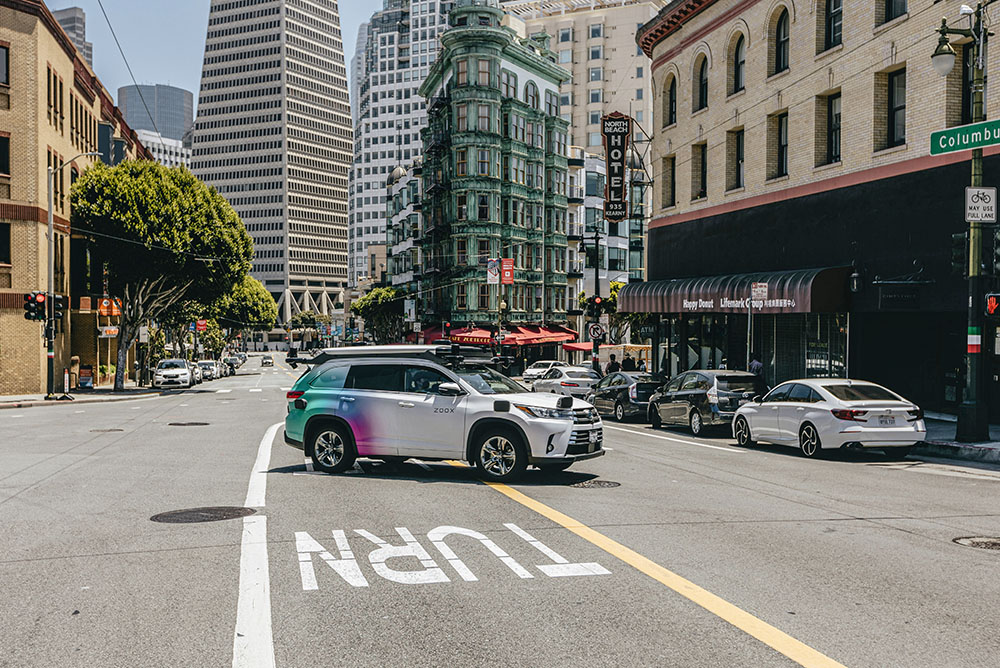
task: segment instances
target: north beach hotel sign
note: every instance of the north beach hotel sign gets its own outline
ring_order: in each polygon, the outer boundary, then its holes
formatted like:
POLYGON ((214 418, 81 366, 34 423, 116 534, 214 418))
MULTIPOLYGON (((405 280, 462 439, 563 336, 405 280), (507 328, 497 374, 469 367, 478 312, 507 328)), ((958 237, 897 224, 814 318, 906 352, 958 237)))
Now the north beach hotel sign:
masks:
POLYGON ((626 182, 626 158, 631 136, 631 118, 619 112, 614 112, 603 117, 601 125, 604 144, 607 173, 605 192, 604 216, 608 221, 619 222, 629 217, 626 182))

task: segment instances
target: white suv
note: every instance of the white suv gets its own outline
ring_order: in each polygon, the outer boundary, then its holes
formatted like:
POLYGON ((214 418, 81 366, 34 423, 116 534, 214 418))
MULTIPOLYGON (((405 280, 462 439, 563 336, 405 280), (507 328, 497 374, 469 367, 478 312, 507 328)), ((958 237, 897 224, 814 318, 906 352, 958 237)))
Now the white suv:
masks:
POLYGON ((564 470, 575 462, 604 455, 602 422, 595 409, 584 401, 570 397, 532 393, 492 368, 494 360, 480 349, 455 346, 372 346, 328 349, 309 360, 289 358, 291 364, 306 362, 313 366, 287 393, 288 411, 285 422, 285 442, 304 451, 317 469, 331 474, 351 468, 357 456, 379 459, 464 460, 476 465, 484 477, 500 482, 517 478, 529 464, 545 470, 564 470))

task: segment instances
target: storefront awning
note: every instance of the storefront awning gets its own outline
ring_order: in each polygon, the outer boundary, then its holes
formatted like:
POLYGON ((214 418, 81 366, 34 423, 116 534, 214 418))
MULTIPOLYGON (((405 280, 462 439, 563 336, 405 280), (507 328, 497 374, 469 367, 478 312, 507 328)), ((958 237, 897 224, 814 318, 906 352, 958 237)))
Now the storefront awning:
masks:
POLYGON ((847 310, 849 266, 800 270, 672 279, 628 284, 621 289, 618 295, 618 311, 645 313, 745 313, 750 309, 755 313, 786 313, 841 312, 847 310), (752 291, 755 283, 758 290, 752 291))
MULTIPOLYGON (((504 345, 537 345, 575 340, 578 336, 578 332, 564 327, 551 325, 549 326, 511 326, 503 341, 504 345)), ((450 337, 451 343, 466 344, 491 344, 493 332, 480 328, 467 328, 452 331, 450 337)))

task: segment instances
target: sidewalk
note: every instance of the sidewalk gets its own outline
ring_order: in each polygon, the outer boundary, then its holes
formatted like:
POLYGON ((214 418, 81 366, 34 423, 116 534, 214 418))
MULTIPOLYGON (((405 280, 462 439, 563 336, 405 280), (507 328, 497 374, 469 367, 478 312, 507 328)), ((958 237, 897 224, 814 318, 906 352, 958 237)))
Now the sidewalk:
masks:
POLYGON ((972 444, 966 443, 960 443, 955 440, 957 422, 954 416, 943 414, 934 414, 926 417, 927 434, 925 443, 917 446, 914 452, 921 454, 937 457, 992 463, 1000 463, 1000 425, 990 425, 990 441, 972 444))
MULTIPOLYGON (((123 392, 114 392, 110 386, 88 390, 78 390, 70 393, 74 400, 73 402, 65 401, 45 400, 44 394, 12 396, 0 396, 0 409, 23 408, 42 406, 67 405, 71 403, 78 404, 121 401, 147 397, 158 396, 161 392, 148 387, 140 387, 131 382, 127 382, 123 392)), ((61 392, 56 394, 61 397, 61 392)))

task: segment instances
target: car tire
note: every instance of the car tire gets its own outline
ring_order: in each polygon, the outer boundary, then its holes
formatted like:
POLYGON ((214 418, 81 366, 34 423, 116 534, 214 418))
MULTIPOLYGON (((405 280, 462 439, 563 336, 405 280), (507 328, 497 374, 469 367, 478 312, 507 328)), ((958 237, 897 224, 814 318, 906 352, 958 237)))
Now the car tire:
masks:
POLYGON ((614 417, 617 422, 625 422, 625 412, 623 404, 619 401, 615 403, 614 412, 614 417))
POLYGON ((523 474, 527 467, 527 451, 519 436, 513 430, 500 427, 491 427, 480 432, 476 440, 474 452, 475 464, 481 475, 488 480, 496 482, 506 482, 515 480, 523 474))
POLYGON ((891 459, 905 459, 912 451, 914 446, 903 446, 901 447, 897 447, 885 448, 884 451, 887 457, 891 459))
POLYGON ((702 417, 698 409, 693 409, 689 415, 689 426, 691 433, 695 436, 701 435, 705 429, 702 417))
POLYGON ((757 444, 752 438, 748 421, 745 417, 741 416, 736 419, 734 426, 734 433, 738 446, 746 448, 753 447, 757 444))
POLYGON ((660 416, 657 407, 652 404, 648 410, 648 419, 653 429, 660 429, 662 426, 662 420, 660 416))
POLYGON ((822 453, 821 442, 816 428, 810 423, 805 423, 800 427, 799 434, 799 449, 803 456, 809 458, 819 458, 822 453))
POLYGON ((330 474, 342 472, 353 467, 356 457, 356 451, 348 430, 339 424, 331 423, 323 423, 310 429, 307 445, 314 468, 319 471, 330 474))
POLYGON ((536 465, 542 472, 549 473, 556 473, 566 471, 574 462, 555 462, 553 463, 541 463, 536 465))

